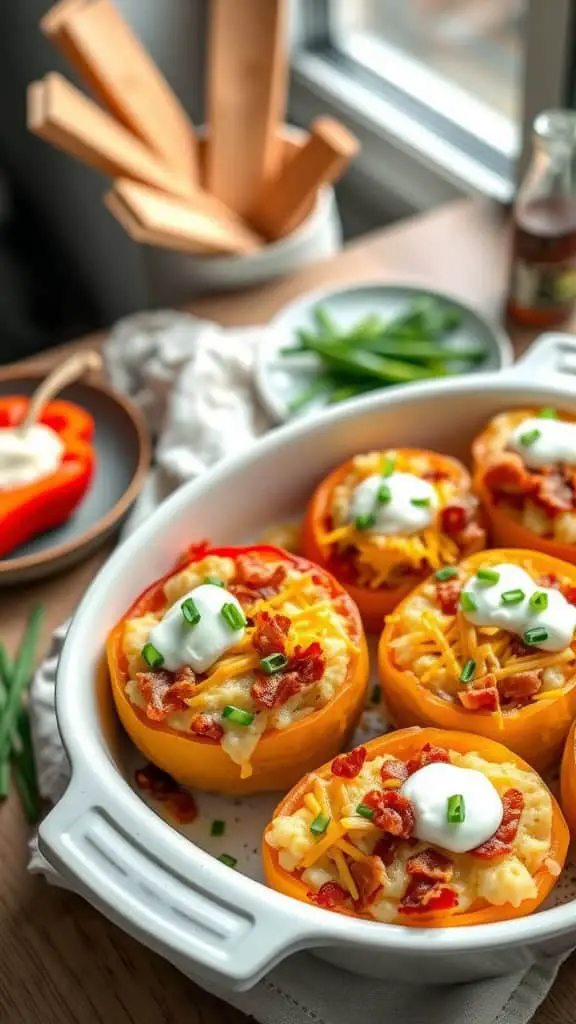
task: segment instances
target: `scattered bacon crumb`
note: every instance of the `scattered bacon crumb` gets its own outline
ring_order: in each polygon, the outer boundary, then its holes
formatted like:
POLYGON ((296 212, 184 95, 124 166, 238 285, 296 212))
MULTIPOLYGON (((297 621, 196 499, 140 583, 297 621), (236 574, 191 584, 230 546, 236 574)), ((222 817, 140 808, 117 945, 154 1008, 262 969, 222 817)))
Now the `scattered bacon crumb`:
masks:
POLYGON ((331 771, 333 775, 344 778, 351 779, 355 778, 359 774, 366 759, 367 751, 365 747, 359 746, 350 752, 339 756, 334 759, 331 766, 331 771))
POLYGON ((440 516, 441 528, 444 533, 449 534, 457 534, 464 530, 468 524, 469 520, 469 511, 462 505, 448 505, 441 511, 440 516))
POLYGON ((275 591, 279 589, 286 577, 287 569, 284 564, 274 563, 270 564, 260 556, 255 554, 246 553, 238 556, 236 560, 236 572, 235 581, 250 588, 260 589, 265 588, 275 591))
POLYGON ((327 909, 333 909, 344 904, 348 901, 348 894, 346 890, 336 882, 329 881, 323 884, 317 892, 307 892, 307 898, 318 906, 327 909))
POLYGON ((409 838, 413 833, 415 825, 415 816, 413 807, 409 800, 394 790, 383 792, 374 789, 363 796, 362 803, 374 810, 372 821, 375 826, 383 831, 400 838, 409 838))
POLYGON ((409 875, 420 876, 435 881, 449 882, 453 878, 454 866, 451 860, 443 854, 431 848, 427 848, 407 860, 406 869, 409 875))
POLYGON ((253 646, 262 657, 272 653, 285 653, 286 647, 286 638, 290 630, 291 620, 287 616, 279 614, 273 614, 267 611, 262 611, 257 613, 254 619, 255 630, 252 638, 253 646))
POLYGON ((554 573, 546 573, 539 575, 537 582, 539 586, 547 588, 553 588, 558 589, 560 586, 560 582, 558 576, 554 573))
POLYGON ((138 788, 145 792, 149 792, 154 797, 159 798, 173 792, 177 785, 172 777, 161 769, 152 763, 149 763, 142 768, 136 770, 135 775, 135 780, 138 788))
POLYGON ((384 784, 394 781, 401 785, 407 780, 409 773, 406 763, 396 758, 392 758, 385 761, 382 765, 380 771, 381 778, 384 784))
POLYGON ((496 683, 496 678, 494 674, 490 673, 475 681, 475 683, 465 689, 458 691, 458 696, 464 708, 471 711, 484 710, 492 712, 497 710, 499 706, 499 692, 496 683))
POLYGON ((449 752, 442 748, 426 743, 415 758, 410 759, 407 763, 408 774, 410 775, 421 768, 433 763, 450 763, 449 752))
POLYGON ((538 473, 533 475, 533 482, 530 495, 533 501, 543 509, 548 516, 552 518, 563 512, 570 511, 574 504, 574 492, 564 474, 553 467, 546 467, 538 473))
POLYGON ((141 696, 145 702, 145 713, 150 720, 161 722, 174 712, 186 709, 185 697, 190 696, 195 692, 195 688, 190 682, 183 680, 176 682, 176 675, 165 670, 161 670, 136 673, 136 678, 141 696))
POLYGON ((509 854, 512 850, 512 845, 517 833, 521 816, 524 806, 524 798, 522 792, 513 788, 506 791, 502 796, 503 810, 503 817, 500 825, 492 837, 476 848, 470 851, 471 855, 484 859, 494 859, 509 854))
POLYGON ((458 897, 454 890, 430 879, 419 876, 413 876, 399 905, 399 913, 412 914, 454 909, 458 906, 458 897))
POLYGON ((268 709, 284 705, 292 696, 321 679, 325 669, 325 660, 321 645, 317 642, 313 642, 305 648, 297 645, 284 671, 269 675, 259 672, 255 672, 256 678, 251 688, 251 694, 256 703, 261 707, 268 709))
POLYGON ((501 702, 508 704, 521 705, 529 702, 532 697, 541 690, 542 682, 542 670, 519 673, 505 678, 498 682, 498 689, 501 702))
MULTIPOLYGON (((513 636, 510 643, 509 651, 511 658, 518 658, 525 657, 531 654, 533 655, 533 649, 524 644, 521 638, 516 636, 513 636)), ((546 584, 540 584, 543 586, 546 584)))
POLYGON ((190 725, 190 730, 198 736, 217 741, 220 741, 224 734, 223 728, 216 720, 214 716, 206 713, 197 713, 192 719, 190 725))
POLYGON ((153 764, 149 764, 135 772, 135 780, 139 789, 149 794, 164 805, 169 813, 181 824, 190 824, 197 818, 198 812, 195 800, 192 794, 183 789, 172 777, 153 764))
POLYGON ((454 537, 462 555, 466 557, 479 551, 483 550, 486 545, 486 530, 475 520, 471 520, 464 529, 454 537))
POLYGON ((456 578, 451 578, 444 581, 437 581, 436 586, 436 593, 437 601, 443 614, 448 615, 455 615, 457 612, 459 599, 462 587, 462 582, 456 578))
POLYGON ((400 844, 400 839, 390 834, 386 834, 379 838, 373 851, 373 855, 379 857, 385 866, 390 866, 394 861, 398 847, 400 844))
POLYGON ((506 494, 526 494, 531 489, 532 479, 520 455, 510 452, 503 452, 488 466, 484 474, 484 484, 489 490, 506 494))
POLYGON ((359 895, 358 903, 362 909, 368 907, 373 904, 380 891, 388 883, 388 877, 381 857, 372 855, 361 861, 350 863, 350 871, 358 889, 359 895))

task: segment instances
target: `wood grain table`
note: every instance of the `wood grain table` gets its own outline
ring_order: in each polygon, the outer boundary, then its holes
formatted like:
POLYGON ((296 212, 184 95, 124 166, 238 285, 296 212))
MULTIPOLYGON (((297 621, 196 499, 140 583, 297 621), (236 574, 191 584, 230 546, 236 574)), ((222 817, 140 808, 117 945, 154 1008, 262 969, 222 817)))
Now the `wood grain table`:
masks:
MULTIPOLYGON (((118 930, 76 896, 51 889, 43 880, 27 876, 27 830, 16 799, 11 798, 0 812, 0 1024, 177 1024, 239 1024, 247 1018, 199 989, 161 959, 118 930)), ((319 286, 364 281, 408 282, 442 288, 496 319, 502 311, 508 258, 508 231, 500 213, 489 205, 466 200, 368 236, 348 247, 341 255, 280 282, 245 294, 205 298, 191 306, 193 312, 229 325, 266 322, 278 308, 298 294, 319 286)), ((110 545, 84 564, 60 576, 36 585, 0 591, 0 637, 14 651, 31 601, 42 600, 48 609, 41 649, 45 650, 51 630, 69 615, 110 549, 110 545)), ((533 1024, 571 1024, 575 1017, 576 993, 575 960, 563 967, 554 989, 534 1018, 533 1024)), ((530 332, 511 331, 517 352, 522 351, 532 338, 530 332)), ((80 340, 77 345, 100 344, 102 335, 80 340)), ((49 355, 54 361, 63 351, 59 348, 49 355)))

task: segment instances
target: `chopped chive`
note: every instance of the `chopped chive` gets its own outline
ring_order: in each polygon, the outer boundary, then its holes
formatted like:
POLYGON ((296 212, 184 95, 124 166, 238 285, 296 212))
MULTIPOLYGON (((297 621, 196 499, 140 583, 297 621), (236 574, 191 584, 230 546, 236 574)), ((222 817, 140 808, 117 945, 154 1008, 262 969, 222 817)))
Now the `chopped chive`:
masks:
POLYGON ((164 663, 164 658, 160 651, 157 650, 152 643, 148 642, 143 646, 141 653, 142 656, 150 668, 157 669, 161 667, 164 663))
POLYGON ((238 630, 246 626, 246 622, 242 613, 236 605, 229 602, 223 605, 220 612, 221 616, 231 630, 238 630))
POLYGON ((223 852, 217 859, 222 863, 227 866, 231 868, 235 868, 238 862, 237 858, 223 852))
POLYGON ((507 605, 513 605, 521 603, 525 598, 525 592, 518 588, 512 590, 506 591, 501 594, 501 603, 507 605))
POLYGON ((260 667, 266 674, 270 675, 281 670, 288 665, 288 659, 283 653, 277 652, 262 658, 259 663, 260 667))
POLYGON ((540 410, 538 414, 538 418, 547 419, 558 419, 558 414, 555 408, 546 407, 540 410))
POLYGON ((465 811, 465 804, 464 797, 460 794, 456 794, 449 797, 447 801, 447 822, 451 824, 455 824, 464 823, 466 814, 465 811))
POLYGON ((500 573, 495 570, 493 570, 486 568, 480 568, 477 572, 476 576, 480 580, 488 583, 495 584, 499 582, 500 578, 500 573))
POLYGON ((548 595, 542 591, 537 591, 530 596, 529 605, 533 611, 543 611, 547 609, 548 605, 548 595))
POLYGON ((386 457, 383 461, 381 472, 381 476, 386 477, 392 475, 395 469, 395 459, 390 457, 386 457))
POLYGON ((436 572, 435 575, 436 580, 442 582, 454 577, 458 576, 458 569, 453 566, 446 566, 436 572))
POLYGON ((477 605, 476 600, 473 595, 465 591, 463 591, 460 597, 460 606, 463 612, 473 612, 477 610, 477 605))
POLYGON ((430 506, 431 500, 429 497, 424 497, 420 498, 411 498, 411 504, 416 507, 421 507, 425 508, 430 506))
POLYGON ((226 822, 222 820, 213 820, 211 827, 211 836, 217 837, 224 835, 226 826, 226 822))
POLYGON ((520 443, 523 447, 530 447, 539 439, 541 435, 541 431, 535 428, 520 435, 519 439, 520 443))
POLYGON ((370 700, 371 704, 379 704, 381 696, 381 688, 379 684, 375 684, 372 690, 370 700))
POLYGON ((386 484, 382 484, 379 488, 377 494, 377 503, 384 505, 389 504, 392 498, 390 487, 386 484))
POLYGON ((476 661, 473 659, 468 659, 464 665, 459 677, 459 680, 464 683, 469 683, 473 678, 476 668, 476 661))
POLYGON ((249 726, 254 721, 255 715, 251 712, 245 710, 228 704, 222 711, 222 718, 230 720, 230 721, 243 726, 249 726))
POLYGON ((196 604, 192 598, 188 598, 181 604, 181 612, 186 622, 191 625, 195 625, 201 620, 201 614, 196 604))
POLYGON ((372 513, 365 514, 356 516, 355 521, 355 527, 359 530, 364 530, 369 528, 375 525, 376 521, 376 516, 372 513))
POLYGON ((524 633, 523 638, 524 643, 529 646, 535 646, 544 642, 549 639, 549 634, 548 630, 542 627, 536 627, 529 629, 524 633))
POLYGON ((331 820, 330 816, 321 814, 319 814, 312 822, 310 826, 310 832, 314 835, 322 835, 326 830, 331 820))
POLYGON ((362 803, 356 806, 356 813, 363 817, 371 820, 374 814, 374 810, 368 806, 362 803))
POLYGON ((208 575, 204 577, 204 583, 214 585, 223 588, 225 587, 225 582, 216 576, 212 575, 208 575))

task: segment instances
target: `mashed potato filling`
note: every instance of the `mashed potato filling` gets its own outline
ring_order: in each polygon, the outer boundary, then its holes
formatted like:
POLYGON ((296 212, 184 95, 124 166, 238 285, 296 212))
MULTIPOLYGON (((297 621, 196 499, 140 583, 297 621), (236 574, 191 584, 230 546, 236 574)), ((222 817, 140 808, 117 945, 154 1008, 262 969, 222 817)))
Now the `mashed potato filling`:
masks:
MULTIPOLYGON (((533 876, 548 857, 551 842, 552 804, 548 791, 535 773, 522 770, 511 763, 499 764, 487 761, 474 752, 464 754, 449 750, 449 760, 453 765, 483 772, 502 798, 507 791, 514 790, 522 793, 523 807, 510 853, 486 861, 471 853, 456 854, 413 839, 399 841, 386 863, 380 886, 372 899, 361 906, 360 911, 381 922, 396 921, 412 877, 407 866, 418 854, 433 851, 450 861, 452 873, 449 884, 455 895, 452 913, 463 913, 480 900, 496 906, 508 904, 518 909, 524 901, 536 898, 537 888, 533 876)), ((379 848, 384 832, 358 812, 366 793, 383 788, 381 770, 386 761, 396 761, 386 754, 364 762, 359 774, 351 780, 331 775, 327 781, 311 774, 309 792, 305 795, 303 805, 292 814, 275 818, 266 832, 266 842, 277 851, 280 865, 286 871, 297 874, 314 894, 328 882, 338 883, 358 906, 357 865, 367 861, 379 848), (330 823, 322 836, 315 835, 311 827, 321 813, 329 815, 330 823)))
MULTIPOLYGON (((162 716, 164 725, 181 732, 195 732, 218 740, 230 758, 241 767, 243 778, 251 774, 250 759, 262 735, 269 730, 286 728, 323 707, 336 695, 347 677, 351 654, 357 650, 350 637, 350 623, 344 608, 323 583, 319 573, 299 571, 287 562, 272 565, 287 567, 279 587, 244 593, 244 608, 248 623, 243 640, 202 674, 184 678, 185 694, 180 706, 162 716), (254 699, 254 684, 263 678, 261 653, 254 647, 258 616, 284 617, 287 670, 299 667, 298 652, 306 652, 313 643, 317 651, 313 679, 285 699, 254 699), (241 713, 229 717, 222 713, 229 707, 241 713), (238 721, 243 716, 246 724, 238 721)), ((233 559, 210 555, 170 577, 164 585, 165 605, 156 611, 125 621, 122 650, 127 662, 128 679, 125 689, 131 702, 146 712, 150 688, 156 680, 142 654, 151 630, 174 603, 207 580, 219 581, 233 592, 238 568, 233 559)), ((167 674, 159 670, 156 681, 164 684, 167 674)))

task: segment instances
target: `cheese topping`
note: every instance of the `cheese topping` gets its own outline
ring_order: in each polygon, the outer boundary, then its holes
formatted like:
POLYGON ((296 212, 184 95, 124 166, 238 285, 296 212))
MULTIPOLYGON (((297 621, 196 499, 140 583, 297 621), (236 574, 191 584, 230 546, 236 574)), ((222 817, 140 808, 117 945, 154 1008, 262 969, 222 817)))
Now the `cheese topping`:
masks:
POLYGON ((170 671, 176 671, 183 666, 189 666, 196 672, 204 672, 228 651, 242 641, 245 631, 244 626, 235 629, 230 626, 222 613, 227 605, 236 609, 240 621, 246 621, 239 601, 224 588, 214 584, 202 584, 189 591, 167 611, 162 620, 149 632, 149 641, 163 657, 163 666, 170 671), (194 625, 185 618, 182 608, 190 599, 200 617, 194 625))
POLYGON ((514 430, 509 441, 510 447, 522 456, 523 460, 528 467, 536 469, 566 463, 572 465, 576 464, 576 423, 567 422, 554 418, 536 417, 523 420, 514 430))
POLYGON ((12 489, 30 484, 55 472, 61 464, 64 445, 57 433, 49 427, 42 424, 35 424, 26 428, 0 428, 0 490, 12 489))
POLYGON ((492 782, 480 771, 444 763, 432 763, 413 773, 403 785, 401 792, 412 804, 415 815, 415 835, 420 841, 428 842, 455 853, 465 853, 479 846, 493 835, 500 825, 503 814, 502 801, 492 782), (448 813, 449 799, 455 797, 461 797, 463 809, 463 821, 450 822, 448 813))
POLYGON ((385 477, 375 474, 368 476, 353 490, 350 503, 349 520, 359 526, 362 522, 366 523, 365 529, 369 534, 408 535, 426 529, 434 521, 438 503, 436 491, 430 483, 411 473, 403 472, 394 472, 385 477))
POLYGON ((537 585, 525 570, 514 564, 501 564, 489 567, 499 578, 494 582, 474 576, 467 582, 462 592, 461 609, 465 618, 476 626, 501 628, 519 636, 530 645, 546 651, 560 652, 571 644, 576 624, 576 607, 570 604, 559 590, 537 585))

